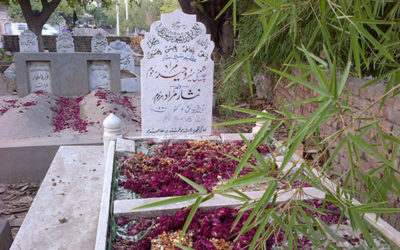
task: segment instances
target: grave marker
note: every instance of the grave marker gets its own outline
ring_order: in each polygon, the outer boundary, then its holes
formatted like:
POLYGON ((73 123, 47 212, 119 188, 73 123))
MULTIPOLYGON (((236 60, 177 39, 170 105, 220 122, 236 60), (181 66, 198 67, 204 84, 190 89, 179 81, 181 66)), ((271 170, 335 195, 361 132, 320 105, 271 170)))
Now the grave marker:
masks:
POLYGON ((142 136, 184 135, 211 135, 212 109, 213 83, 214 62, 210 58, 215 44, 210 40, 210 35, 206 34, 206 27, 201 23, 196 21, 196 16, 184 14, 180 9, 170 13, 161 15, 161 20, 152 24, 149 32, 145 33, 145 38, 140 42, 144 53, 144 58, 141 63, 142 136))
POLYGON ((107 39, 105 35, 101 33, 97 33, 96 35, 92 37, 91 44, 91 52, 96 53, 102 53, 105 51, 108 44, 107 39))
POLYGON ((110 63, 105 61, 94 61, 89 64, 89 90, 92 91, 96 89, 101 88, 106 90, 110 90, 111 89, 110 68, 110 63))
POLYGON ((19 44, 20 52, 24 53, 25 52, 32 53, 39 52, 39 49, 37 37, 33 32, 29 30, 24 30, 19 37, 19 44))
POLYGON ((28 72, 29 80, 28 78, 29 84, 30 92, 42 91, 50 93, 52 93, 51 79, 50 70, 50 62, 28 62, 28 72))
POLYGON ((117 41, 112 42, 106 47, 105 52, 108 53, 116 53, 120 54, 120 69, 123 70, 127 70, 133 72, 134 72, 134 59, 133 55, 134 55, 133 51, 130 46, 129 47, 126 43, 119 40, 115 40, 117 41))
POLYGON ((67 32, 62 32, 57 38, 56 45, 58 54, 59 53, 74 53, 74 41, 72 35, 67 32))

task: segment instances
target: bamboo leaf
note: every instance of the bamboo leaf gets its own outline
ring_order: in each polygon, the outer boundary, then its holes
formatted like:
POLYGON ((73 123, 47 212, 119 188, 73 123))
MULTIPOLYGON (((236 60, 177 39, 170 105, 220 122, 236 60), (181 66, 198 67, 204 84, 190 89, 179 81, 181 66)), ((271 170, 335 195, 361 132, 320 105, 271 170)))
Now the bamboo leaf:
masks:
POLYGON ((201 194, 207 194, 207 190, 205 188, 191 180, 187 178, 180 174, 178 174, 179 177, 194 188, 198 190, 201 194))
POLYGON ((329 97, 331 96, 330 93, 320 87, 306 81, 302 79, 286 73, 282 72, 279 71, 269 67, 267 67, 269 70, 277 74, 281 75, 289 80, 297 82, 311 89, 316 91, 322 95, 329 97))
POLYGON ((244 113, 248 113, 248 114, 261 116, 270 119, 275 119, 275 116, 271 114, 265 112, 259 111, 248 109, 236 107, 229 106, 223 105, 221 105, 222 108, 226 108, 227 109, 236 111, 244 113))
POLYGON ((248 84, 250 92, 250 95, 253 96, 252 78, 251 73, 251 69, 250 62, 248 59, 245 64, 246 76, 247 76, 248 84))
POLYGON ((267 119, 264 117, 254 117, 252 118, 248 118, 242 119, 231 121, 223 122, 211 125, 214 127, 223 126, 228 126, 240 124, 252 123, 253 122, 265 121, 267 119))
POLYGON ((218 14, 215 19, 217 19, 231 6, 234 1, 236 2, 236 0, 229 0, 229 2, 227 2, 220 12, 218 14))
POLYGON ((174 242, 174 246, 178 247, 184 250, 196 250, 192 248, 187 246, 182 245, 175 243, 174 242))
POLYGON ((194 204, 193 204, 188 216, 182 229, 179 241, 183 238, 183 236, 186 232, 193 218, 201 203, 203 199, 201 196, 199 196, 194 204))
POLYGON ((267 183, 272 181, 276 179, 272 177, 267 177, 264 175, 268 172, 266 171, 262 172, 258 172, 254 171, 237 179, 225 185, 218 188, 218 190, 225 190, 242 186, 251 185, 249 184, 267 183))
POLYGON ((186 201, 194 199, 199 197, 201 195, 198 193, 194 193, 196 194, 191 194, 184 196, 180 196, 167 199, 159 201, 153 203, 140 206, 132 209, 133 210, 144 209, 151 208, 155 207, 168 205, 186 201))

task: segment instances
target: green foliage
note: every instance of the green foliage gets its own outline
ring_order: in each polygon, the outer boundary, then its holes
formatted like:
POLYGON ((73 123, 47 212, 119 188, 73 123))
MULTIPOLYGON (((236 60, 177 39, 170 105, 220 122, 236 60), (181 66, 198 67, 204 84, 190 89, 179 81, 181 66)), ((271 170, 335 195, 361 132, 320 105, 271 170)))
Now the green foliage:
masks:
POLYGON ((168 13, 172 12, 177 9, 180 9, 180 6, 178 0, 164 0, 164 2, 160 9, 161 11, 161 13, 168 13))
POLYGON ((392 71, 388 76, 393 79, 393 83, 398 82, 394 79, 399 79, 400 75, 398 71, 392 72, 399 67, 400 53, 399 41, 400 23, 400 3, 388 0, 377 1, 351 0, 339 0, 335 1, 319 0, 304 1, 298 0, 264 1, 242 1, 232 0, 232 5, 237 1, 239 17, 236 27, 238 36, 235 41, 235 48, 233 56, 235 62, 239 62, 242 58, 246 58, 238 68, 234 67, 227 68, 228 75, 235 76, 237 70, 242 70, 246 62, 251 60, 251 70, 253 75, 264 70, 266 65, 286 69, 287 64, 300 64, 307 58, 297 49, 302 46, 310 52, 327 61, 326 53, 333 54, 339 68, 344 68, 350 58, 352 62, 350 72, 359 76, 378 76, 392 71))
MULTIPOLYGON (((126 21, 126 8, 124 2, 125 1, 121 1, 119 11, 120 11, 120 15, 119 19, 120 23, 120 29, 122 34, 126 34, 126 29, 128 26, 131 31, 134 28, 145 29, 149 29, 150 25, 155 21, 160 19, 161 8, 164 4, 164 0, 152 0, 154 1, 147 0, 143 0, 138 4, 130 2, 128 4, 128 14, 130 20, 126 21)), ((106 24, 112 24, 115 28, 116 22, 116 8, 113 4, 106 12, 106 24)))
MULTIPOLYGON (((67 17, 72 17, 74 9, 68 4, 67 0, 62 0, 57 9, 53 12, 48 21, 48 23, 53 24, 58 24, 63 21, 67 17)), ((26 22, 23 15, 20 7, 18 3, 11 1, 9 5, 7 10, 8 14, 14 21, 19 22, 26 22)), ((33 0, 31 1, 32 7, 32 9, 35 10, 41 11, 42 9, 42 5, 40 1, 41 0, 33 0)), ((78 7, 80 8, 77 8, 79 14, 80 13, 84 13, 84 11, 82 7, 78 7)))

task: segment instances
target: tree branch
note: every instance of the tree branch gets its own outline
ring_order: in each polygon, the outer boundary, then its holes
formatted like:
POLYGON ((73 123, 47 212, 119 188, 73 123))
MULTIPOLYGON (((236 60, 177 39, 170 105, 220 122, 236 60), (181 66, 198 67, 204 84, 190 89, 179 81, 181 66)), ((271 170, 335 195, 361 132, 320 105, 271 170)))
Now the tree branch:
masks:
POLYGON ((48 20, 51 15, 58 6, 60 4, 61 0, 52 0, 51 2, 47 2, 47 0, 41 0, 42 4, 42 10, 39 16, 39 22, 44 25, 48 20))
POLYGON ((25 19, 26 20, 27 20, 34 16, 33 15, 32 7, 30 1, 31 0, 18 0, 18 2, 21 8, 23 15, 25 19))
POLYGON ((45 9, 46 8, 48 4, 47 0, 41 0, 42 5, 42 9, 45 9))

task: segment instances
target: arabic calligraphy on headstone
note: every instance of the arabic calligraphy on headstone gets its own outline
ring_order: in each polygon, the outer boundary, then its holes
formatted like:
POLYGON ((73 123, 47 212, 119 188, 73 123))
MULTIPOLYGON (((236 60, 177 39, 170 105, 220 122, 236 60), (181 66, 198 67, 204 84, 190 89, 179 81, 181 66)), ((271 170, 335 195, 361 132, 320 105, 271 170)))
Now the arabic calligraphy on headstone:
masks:
POLYGON ((57 50, 57 52, 62 53, 74 53, 74 42, 73 38, 71 34, 67 32, 62 32, 57 38, 56 44, 57 50))
POLYGON ((101 33, 97 33, 96 35, 92 37, 91 44, 91 51, 94 53, 102 53, 105 51, 108 44, 107 39, 105 35, 101 33))
POLYGON ((50 93, 52 93, 51 79, 50 70, 50 63, 48 62, 29 62, 28 65, 28 70, 29 82, 30 92, 42 91, 50 93))
POLYGON ((100 88, 107 90, 110 90, 111 86, 110 73, 110 63, 105 61, 93 61, 93 62, 89 64, 89 87, 90 91, 100 88))
POLYGON ((141 43, 145 58, 141 62, 141 70, 142 84, 141 88, 142 116, 142 136, 183 135, 207 135, 211 134, 213 78, 214 62, 210 59, 214 45, 206 31, 205 26, 201 23, 196 21, 196 16, 184 14, 180 9, 175 12, 161 15, 161 20, 152 24, 149 32, 145 36, 141 43))
POLYGON ((19 37, 19 42, 20 52, 27 53, 25 52, 32 53, 39 52, 39 49, 37 37, 33 32, 29 30, 24 30, 19 37))
POLYGON ((119 40, 115 40, 117 41, 112 42, 106 47, 105 52, 108 53, 119 53, 120 55, 120 69, 123 70, 127 70, 133 72, 134 72, 134 62, 133 51, 130 46, 129 47, 126 43, 119 40))

